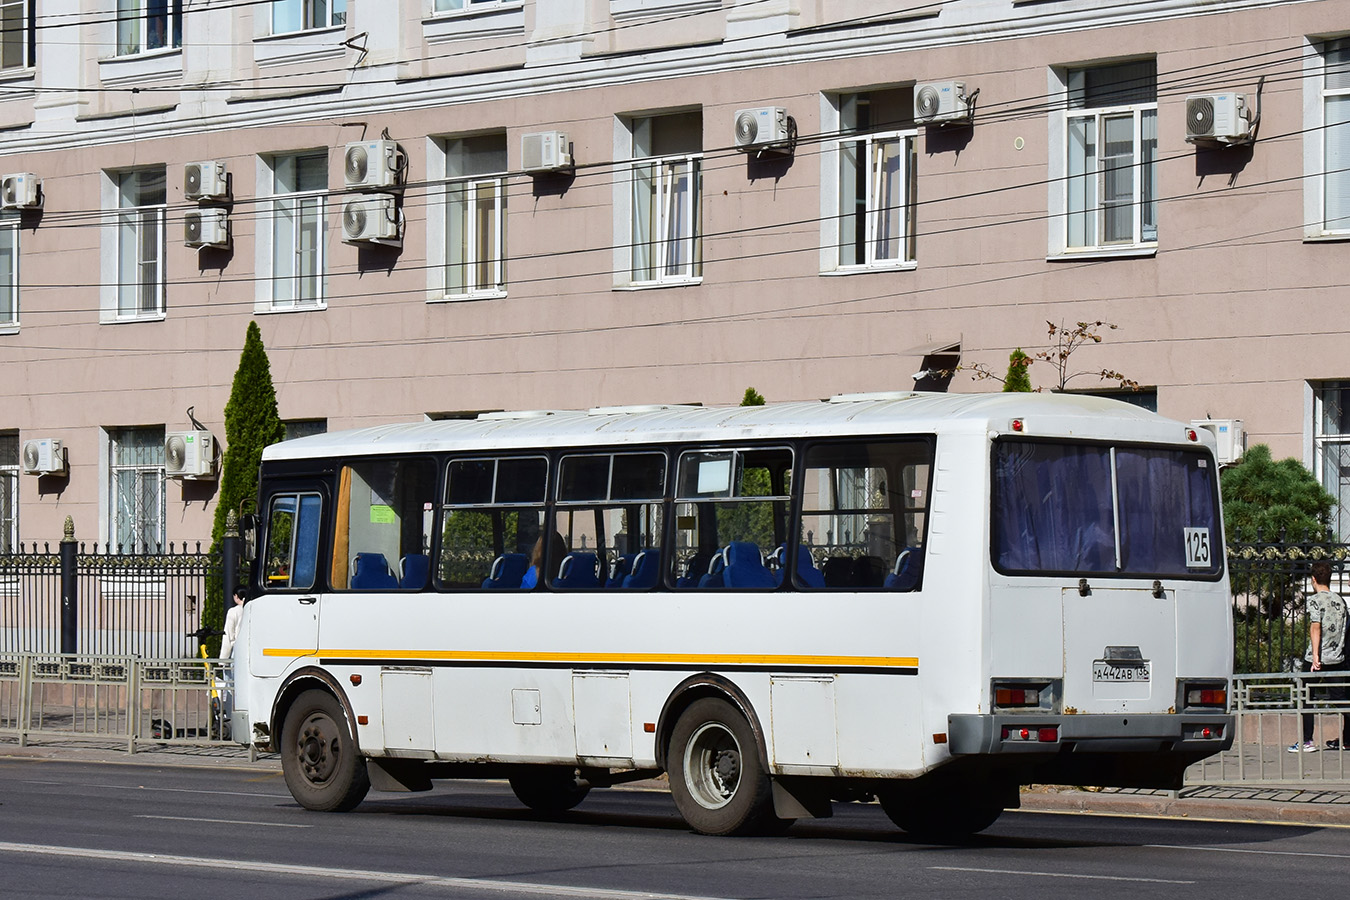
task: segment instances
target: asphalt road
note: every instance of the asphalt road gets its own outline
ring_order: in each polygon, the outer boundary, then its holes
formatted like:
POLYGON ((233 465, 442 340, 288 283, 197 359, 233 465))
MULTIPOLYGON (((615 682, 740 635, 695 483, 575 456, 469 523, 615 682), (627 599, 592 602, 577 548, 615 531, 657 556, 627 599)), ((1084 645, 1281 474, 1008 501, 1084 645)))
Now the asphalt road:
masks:
POLYGON ((552 821, 522 809, 503 783, 448 782, 425 794, 373 794, 352 814, 317 814, 298 808, 275 771, 4 759, 0 764, 0 896, 7 898, 272 898, 328 900, 549 897, 851 898, 1203 897, 1244 898, 1342 896, 1350 882, 1350 829, 1008 812, 994 827, 964 847, 942 847, 910 841, 873 805, 837 804, 834 819, 799 822, 783 837, 731 839, 694 835, 683 825, 665 793, 633 790, 595 791, 576 811, 552 821))

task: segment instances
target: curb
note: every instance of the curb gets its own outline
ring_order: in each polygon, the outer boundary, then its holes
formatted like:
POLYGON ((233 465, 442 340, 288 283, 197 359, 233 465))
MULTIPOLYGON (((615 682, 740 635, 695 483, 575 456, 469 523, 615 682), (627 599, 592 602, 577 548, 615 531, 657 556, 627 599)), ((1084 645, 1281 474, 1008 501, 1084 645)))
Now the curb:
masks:
POLYGON ((1021 795, 1021 809, 1025 811, 1095 815, 1120 815, 1165 818, 1186 818, 1246 822, 1272 822, 1318 826, 1350 826, 1350 798, 1338 792, 1328 801, 1324 792, 1308 791, 1290 791, 1295 798, 1306 795, 1307 799, 1265 800, 1258 799, 1174 798, 1164 795, 1127 795, 1104 793, 1068 791, 1064 792, 1028 792, 1021 795))

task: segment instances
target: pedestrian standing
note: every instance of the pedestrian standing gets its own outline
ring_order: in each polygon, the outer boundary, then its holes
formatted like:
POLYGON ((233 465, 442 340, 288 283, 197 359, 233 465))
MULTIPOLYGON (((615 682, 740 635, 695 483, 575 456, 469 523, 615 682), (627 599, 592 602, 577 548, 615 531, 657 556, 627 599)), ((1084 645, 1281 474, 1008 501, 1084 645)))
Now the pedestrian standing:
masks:
MULTIPOLYGON (((1309 639, 1304 659, 1311 672, 1344 672, 1347 668, 1345 654, 1347 623, 1347 608, 1344 599, 1330 588, 1331 566, 1327 561, 1316 561, 1311 567, 1311 579, 1315 594, 1308 600, 1309 628, 1309 639)), ((1302 717, 1302 741, 1289 746, 1289 752, 1316 752, 1319 748, 1313 740, 1315 713, 1304 713, 1302 717)), ((1344 749, 1350 739, 1350 713, 1342 713, 1342 732, 1340 738, 1327 741, 1328 749, 1344 749)), ((1318 692, 1319 698, 1342 702, 1347 694, 1343 684, 1337 684, 1318 692)))

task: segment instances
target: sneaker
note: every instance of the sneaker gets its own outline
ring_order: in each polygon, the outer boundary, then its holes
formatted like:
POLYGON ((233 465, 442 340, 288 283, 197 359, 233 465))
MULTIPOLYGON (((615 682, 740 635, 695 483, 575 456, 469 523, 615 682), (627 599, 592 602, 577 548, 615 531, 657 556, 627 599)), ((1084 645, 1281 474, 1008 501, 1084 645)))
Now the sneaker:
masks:
POLYGON ((1288 747, 1288 752, 1294 753, 1301 752, 1318 752, 1319 748, 1311 740, 1293 744, 1288 747))
POLYGON ((1326 749, 1330 751, 1338 751, 1342 750, 1342 743, 1340 739, 1331 739, 1326 742, 1326 749))

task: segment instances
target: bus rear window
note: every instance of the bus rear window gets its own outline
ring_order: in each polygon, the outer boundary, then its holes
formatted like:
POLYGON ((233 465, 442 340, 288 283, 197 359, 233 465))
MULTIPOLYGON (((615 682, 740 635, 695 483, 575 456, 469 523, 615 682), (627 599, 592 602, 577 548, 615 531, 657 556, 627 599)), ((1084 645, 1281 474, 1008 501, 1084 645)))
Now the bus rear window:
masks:
POLYGON ((1003 440, 994 445, 992 481, 992 557, 995 568, 1004 573, 1070 574, 1110 574, 1149 577, 1217 577, 1223 564, 1216 471, 1210 456, 1199 451, 1165 448, 1003 440))

